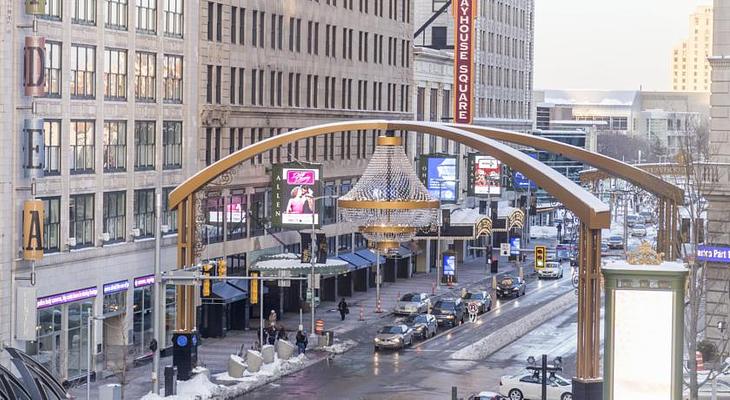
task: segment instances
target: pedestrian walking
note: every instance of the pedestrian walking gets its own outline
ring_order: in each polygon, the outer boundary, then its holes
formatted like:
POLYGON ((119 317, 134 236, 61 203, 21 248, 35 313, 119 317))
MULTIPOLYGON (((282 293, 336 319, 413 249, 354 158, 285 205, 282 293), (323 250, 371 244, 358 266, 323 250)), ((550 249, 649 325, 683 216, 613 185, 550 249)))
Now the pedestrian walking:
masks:
POLYGON ((344 321, 347 314, 349 314, 349 308, 345 300, 345 298, 342 298, 338 305, 338 309, 340 313, 341 317, 341 320, 344 321))
POLYGON ((274 325, 271 325, 267 330, 267 343, 270 345, 274 345, 277 339, 277 331, 274 325))
POLYGON ((277 321, 277 313, 272 309, 269 315, 268 320, 271 326, 275 326, 277 321))
POLYGON ((299 329, 296 335, 296 343, 298 350, 298 354, 305 354, 307 345, 308 343, 308 339, 306 334, 303 329, 303 325, 299 325, 299 329))

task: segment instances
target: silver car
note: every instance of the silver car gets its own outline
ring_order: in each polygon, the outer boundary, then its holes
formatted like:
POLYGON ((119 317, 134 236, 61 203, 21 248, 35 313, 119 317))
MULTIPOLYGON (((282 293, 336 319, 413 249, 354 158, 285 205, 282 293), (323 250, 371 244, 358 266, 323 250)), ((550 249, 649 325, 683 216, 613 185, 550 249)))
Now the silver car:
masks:
POLYGON ((417 315, 413 315, 407 318, 405 322, 412 330, 414 338, 424 339, 435 336, 438 328, 438 324, 436 318, 430 314, 419 314, 417 315))
POLYGON ((538 279, 549 278, 563 278, 563 270, 561 264, 557 262, 547 262, 545 267, 537 270, 538 279))
POLYGON ((403 324, 398 325, 389 325, 385 326, 379 330, 374 339, 374 349, 377 351, 384 348, 389 349, 402 349, 409 345, 411 345, 413 340, 413 331, 407 326, 403 324))
POLYGON ((465 296, 463 297, 468 309, 468 305, 472 303, 476 303, 478 307, 478 312, 479 314, 487 312, 491 310, 492 300, 491 295, 486 291, 477 291, 473 292, 467 292, 465 296))
POLYGON ((408 293, 402 296, 396 305, 394 312, 395 314, 404 315, 408 315, 424 313, 428 313, 431 303, 428 294, 424 293, 418 293, 414 292, 412 293, 408 293))

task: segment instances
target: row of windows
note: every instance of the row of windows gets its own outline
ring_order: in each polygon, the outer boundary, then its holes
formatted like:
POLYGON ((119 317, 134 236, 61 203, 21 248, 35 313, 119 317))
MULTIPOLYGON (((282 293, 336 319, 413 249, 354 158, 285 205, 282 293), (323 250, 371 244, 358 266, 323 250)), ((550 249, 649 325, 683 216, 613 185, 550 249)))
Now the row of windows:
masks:
POLYGON ((481 45, 481 51, 487 51, 490 53, 508 56, 521 59, 529 59, 531 51, 531 43, 524 40, 511 37, 507 35, 497 34, 499 33, 480 31, 481 45), (485 34, 487 34, 487 38, 485 41, 485 34))
MULTIPOLYGON (((71 120, 69 124, 68 138, 69 154, 69 169, 72 174, 80 174, 93 173, 95 169, 95 161, 96 129, 94 120, 71 120)), ((127 121, 119 120, 104 121, 103 128, 103 172, 119 172, 127 170, 127 152, 128 136, 127 121)), ((135 121, 133 134, 134 154, 134 170, 150 170, 155 168, 156 140, 156 125, 154 121, 135 121)), ((44 169, 46 175, 57 175, 61 174, 62 144, 61 120, 45 119, 44 124, 45 158, 44 169)), ((162 138, 163 152, 163 169, 179 169, 182 165, 182 121, 164 121, 162 138)))
MULTIPOLYGON (((480 84, 485 84, 485 75, 486 75, 486 84, 489 86, 501 87, 515 89, 525 89, 525 72, 497 66, 488 66, 480 65, 481 70, 480 79, 480 84), (485 66, 487 70, 487 75, 483 71, 485 66)), ((531 75, 528 72, 528 77, 531 75)))
MULTIPOLYGON (((320 161, 366 159, 374 151, 378 132, 373 130, 359 130, 327 134, 323 136, 299 140, 258 155, 250 160, 251 165, 268 165, 276 163, 306 160, 315 162, 320 161)), ((230 154, 247 146, 295 129, 296 128, 205 128, 205 163, 209 165, 224 156, 230 154)), ((403 132, 398 133, 403 139, 406 152, 408 147, 408 136, 403 132)))
POLYGON ((528 17, 533 16, 527 10, 518 8, 516 5, 511 5, 499 0, 489 0, 488 8, 486 7, 481 7, 483 17, 489 17, 492 21, 501 22, 508 25, 522 29, 527 29, 529 26, 528 17))
MULTIPOLYGON (((71 23, 92 26, 97 26, 97 3, 101 2, 105 28, 127 31, 129 18, 129 0, 46 0, 44 13, 42 17, 52 20, 61 21, 63 16, 63 5, 72 5, 71 23)), ((158 26, 157 15, 158 0, 136 0, 135 10, 136 32, 156 35, 158 26)), ((184 0, 163 0, 163 27, 165 36, 182 37, 183 33, 183 8, 184 0)))
POLYGON ((354 88, 353 79, 305 74, 290 72, 285 76, 283 71, 265 71, 261 69, 251 69, 249 74, 243 68, 232 67, 225 71, 222 66, 206 65, 206 103, 211 104, 222 104, 222 84, 224 72, 228 74, 229 81, 228 100, 231 105, 243 105, 280 107, 285 103, 290 107, 324 108, 331 109, 337 108, 337 100, 341 109, 351 109, 368 110, 366 109, 407 112, 410 110, 409 100, 410 86, 408 85, 361 80, 357 80, 357 102, 353 104, 354 88), (372 96, 370 106, 368 92, 369 88, 372 96), (243 99, 248 95, 248 103, 243 99), (269 102, 264 102, 266 96, 269 102), (286 92, 286 101, 283 100, 286 92))
MULTIPOLYGON (((283 50, 284 32, 284 15, 272 14, 267 18, 264 11, 249 10, 250 18, 250 42, 253 47, 265 48, 266 38, 265 22, 270 21, 270 33, 268 42, 271 49, 283 50)), ((324 55, 336 59, 339 51, 341 59, 353 60, 354 30, 346 27, 340 28, 336 25, 324 24, 324 55), (338 35, 342 45, 338 47, 338 35)), ((410 41, 401 38, 399 51, 399 41, 397 37, 388 37, 387 48, 387 65, 397 66, 400 57, 400 67, 409 68, 410 60, 410 41)), ((223 42, 223 5, 208 1, 207 37, 209 41, 223 42)), ((232 6, 230 17, 230 43, 244 45, 246 41, 246 9, 232 6)), ((288 49, 292 52, 301 53, 302 45, 302 18, 289 17, 288 22, 288 49)), ((315 21, 307 21, 306 27, 307 33, 307 43, 306 48, 307 54, 320 55, 320 23, 315 21)), ((358 61, 369 62, 369 45, 370 33, 359 30, 358 41, 358 61)), ((373 62, 383 64, 384 42, 384 35, 373 34, 373 49, 372 56, 373 62)))
MULTIPOLYGON (((69 93, 72 98, 92 99, 96 97, 96 47, 84 45, 72 44, 70 48, 69 67, 69 93)), ((124 101, 127 97, 129 66, 127 49, 105 48, 103 60, 104 66, 103 74, 104 98, 109 100, 124 101)), ((140 101, 156 101, 157 53, 138 51, 134 53, 133 74, 135 100, 140 101)), ((162 61, 163 89, 163 101, 173 103, 181 103, 183 90, 183 57, 178 55, 164 54, 162 61)), ((46 41, 45 67, 47 76, 45 90, 48 97, 61 97, 63 76, 62 55, 62 42, 46 41)))
MULTIPOLYGON (((154 237, 155 217, 155 189, 140 189, 134 191, 132 228, 127 231, 127 191, 103 192, 102 197, 102 234, 98 236, 102 244, 125 242, 130 236, 137 238, 154 237), (134 235, 130 235, 133 229, 139 229, 134 235)), ((69 242, 69 248, 95 247, 97 238, 95 234, 95 207, 96 195, 91 193, 70 195, 68 199, 68 237, 75 239, 69 242)), ((45 212, 44 217, 45 251, 50 253, 60 251, 62 247, 60 234, 61 230, 61 196, 54 197, 42 197, 45 212)), ((167 226, 166 233, 174 233, 177 229, 177 217, 175 211, 168 211, 167 203, 169 194, 174 188, 170 187, 162 189, 162 225, 167 226)))

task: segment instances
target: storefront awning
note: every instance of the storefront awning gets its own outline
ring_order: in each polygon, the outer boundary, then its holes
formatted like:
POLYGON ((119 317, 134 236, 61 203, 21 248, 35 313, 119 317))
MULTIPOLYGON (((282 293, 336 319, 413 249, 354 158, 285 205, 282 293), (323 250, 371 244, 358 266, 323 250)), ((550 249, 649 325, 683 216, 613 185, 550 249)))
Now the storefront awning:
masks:
POLYGON ((212 286, 211 290, 213 297, 225 303, 230 303, 246 299, 248 296, 247 292, 242 290, 239 288, 225 282, 214 282, 212 286))
MULTIPOLYGON (((363 258, 368 261, 372 265, 374 265, 377 261, 375 253, 367 249, 363 249, 355 252, 356 255, 363 258)), ((385 263, 385 258, 381 254, 380 259, 380 263, 383 264, 385 263)))
MULTIPOLYGON (((244 293, 248 293, 248 289, 249 285, 248 280, 242 279, 229 279, 227 280, 228 284, 233 286, 237 289, 244 292, 244 293)), ((268 294, 269 288, 264 285, 263 289, 263 293, 264 295, 268 294)))
POLYGON ((371 263, 367 260, 361 257, 360 257, 353 253, 345 253, 343 254, 339 254, 339 258, 347 262, 351 265, 351 270, 355 270, 369 267, 371 263))
MULTIPOLYGON (((311 268, 311 263, 302 263, 299 256, 290 253, 269 256, 259 260, 250 267, 250 270, 260 272, 262 276, 271 277, 280 277, 281 271, 285 271, 291 276, 297 276, 310 274, 311 268)), ((316 274, 329 275, 335 275, 350 271, 349 263, 339 258, 328 258, 325 264, 315 263, 314 268, 316 274)))
POLYGON ((406 247, 400 246, 391 253, 387 254, 389 258, 406 258, 411 256, 412 255, 412 251, 406 247))

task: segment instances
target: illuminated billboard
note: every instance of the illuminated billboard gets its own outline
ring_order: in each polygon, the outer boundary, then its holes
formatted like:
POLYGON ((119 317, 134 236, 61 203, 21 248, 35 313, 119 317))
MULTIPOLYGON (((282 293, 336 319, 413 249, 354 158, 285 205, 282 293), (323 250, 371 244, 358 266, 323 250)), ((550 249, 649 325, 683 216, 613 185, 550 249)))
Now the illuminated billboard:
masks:
POLYGON ((294 228, 301 228, 319 225, 321 208, 318 204, 317 197, 321 196, 322 190, 321 180, 322 168, 320 164, 287 163, 275 165, 272 171, 272 225, 294 228))
POLYGON ((456 256, 454 255, 448 254, 444 254, 443 257, 443 266, 442 270, 444 276, 455 276, 456 256))
POLYGON ((493 195, 498 196, 501 194, 501 162, 493 157, 484 155, 470 154, 468 160, 468 194, 471 196, 489 196, 493 195))
MULTIPOLYGON (((522 173, 518 171, 513 171, 513 186, 514 190, 520 190, 525 191, 529 190, 533 191, 537 190, 537 186, 535 182, 530 180, 522 173)), ((536 153, 532 152, 526 152, 526 154, 535 159, 538 158, 536 153)))
POLYGON ((459 123, 471 124, 473 120, 474 56, 475 42, 474 38, 476 14, 476 0, 461 0, 453 2, 454 30, 454 49, 455 53, 454 62, 454 122, 459 123))
POLYGON ((432 197, 439 200, 443 203, 455 203, 458 199, 458 165, 456 156, 446 155, 423 155, 420 160, 420 174, 423 182, 432 197))

